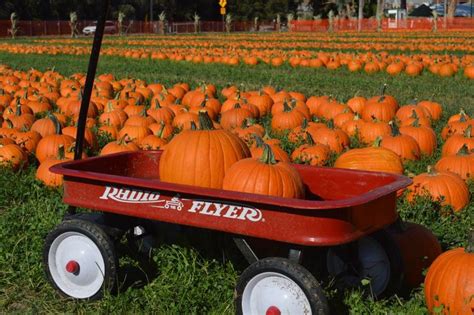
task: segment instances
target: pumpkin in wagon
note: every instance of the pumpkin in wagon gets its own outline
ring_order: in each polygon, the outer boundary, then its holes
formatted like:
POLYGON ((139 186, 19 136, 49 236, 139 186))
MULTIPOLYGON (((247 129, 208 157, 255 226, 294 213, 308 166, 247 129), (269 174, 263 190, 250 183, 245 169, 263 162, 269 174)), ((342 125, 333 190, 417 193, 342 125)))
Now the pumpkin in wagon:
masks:
POLYGON ((229 131, 221 129, 214 129, 213 123, 206 112, 199 112, 199 121, 200 129, 196 130, 194 124, 194 129, 184 131, 174 137, 166 147, 161 157, 159 169, 161 181, 210 188, 222 188, 222 184, 226 171, 236 162, 251 155, 247 146, 240 138, 229 131))
POLYGON ((252 158, 243 159, 233 164, 226 173, 223 182, 223 189, 228 190, 288 198, 304 198, 304 190, 303 183, 297 171, 289 163, 283 162, 277 162, 269 145, 264 143, 262 157, 258 159, 252 158))

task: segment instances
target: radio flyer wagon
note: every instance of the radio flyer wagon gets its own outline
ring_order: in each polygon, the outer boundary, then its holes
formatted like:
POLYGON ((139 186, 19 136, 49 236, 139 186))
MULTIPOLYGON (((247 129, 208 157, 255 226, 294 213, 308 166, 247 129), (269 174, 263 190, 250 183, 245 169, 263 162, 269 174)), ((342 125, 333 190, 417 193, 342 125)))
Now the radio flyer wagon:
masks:
POLYGON ((303 256, 321 247, 328 273, 348 285, 359 283, 363 279, 369 279, 373 295, 379 295, 400 284, 402 271, 400 256, 384 229, 397 221, 396 193, 410 184, 410 179, 399 175, 299 165, 294 165, 303 179, 308 199, 289 199, 161 182, 158 174, 161 151, 126 152, 80 160, 84 135, 85 121, 103 33, 105 19, 109 1, 105 0, 102 15, 99 20, 94 40, 79 118, 74 160, 51 167, 52 172, 64 175, 64 201, 70 208, 62 223, 49 233, 45 240, 44 259, 46 273, 53 286, 64 295, 77 299, 96 299, 115 287, 118 261, 114 243, 128 231, 134 231, 137 236, 146 232, 146 222, 159 222, 224 232, 231 236, 250 265, 241 275, 236 286, 236 309, 240 314, 328 314, 329 310, 325 296, 315 276, 301 264, 303 256), (267 245, 284 244, 285 254, 280 257, 260 257, 254 246, 256 239, 267 245), (75 213, 76 206, 96 210, 98 215, 90 217, 75 213))

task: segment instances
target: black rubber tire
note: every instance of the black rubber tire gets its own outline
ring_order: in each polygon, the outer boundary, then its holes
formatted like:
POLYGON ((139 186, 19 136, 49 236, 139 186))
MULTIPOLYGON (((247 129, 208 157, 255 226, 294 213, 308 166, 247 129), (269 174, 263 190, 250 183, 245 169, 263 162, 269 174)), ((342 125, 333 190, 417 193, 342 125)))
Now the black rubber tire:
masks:
POLYGON ((116 289, 117 279, 118 260, 115 251, 114 243, 107 233, 99 226, 89 221, 74 219, 69 220, 65 220, 57 226, 46 236, 45 243, 43 250, 43 265, 47 278, 52 285, 62 296, 74 298, 70 296, 59 288, 52 277, 49 267, 48 259, 50 248, 54 240, 62 234, 68 232, 76 232, 82 234, 94 242, 98 248, 104 260, 105 271, 104 276, 104 281, 102 287, 92 296, 83 300, 97 300, 102 298, 106 292, 112 292, 116 289))
POLYGON ((403 284, 404 274, 404 267, 401 252, 398 246, 394 240, 390 233, 383 229, 371 235, 377 242, 379 242, 384 249, 390 263, 390 279, 386 289, 376 298, 381 298, 390 296, 399 293, 401 289, 403 284))
POLYGON ((293 280, 304 292, 311 306, 311 310, 312 314, 319 314, 321 315, 330 314, 327 299, 318 282, 310 272, 302 266, 285 258, 275 257, 271 257, 257 261, 246 268, 239 278, 235 290, 235 300, 236 314, 243 315, 254 315, 252 314, 243 314, 242 305, 242 295, 249 281, 257 275, 264 272, 274 272, 282 274, 293 280))

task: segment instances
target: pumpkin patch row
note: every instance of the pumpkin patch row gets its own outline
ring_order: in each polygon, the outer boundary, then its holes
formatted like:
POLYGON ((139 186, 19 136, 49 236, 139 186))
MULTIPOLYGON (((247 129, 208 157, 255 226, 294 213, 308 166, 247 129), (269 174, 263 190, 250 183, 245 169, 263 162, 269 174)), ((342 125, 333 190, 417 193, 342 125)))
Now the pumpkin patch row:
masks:
MULTIPOLYGON (((311 50, 286 50, 281 48, 279 43, 275 43, 271 49, 260 49, 244 47, 238 48, 230 46, 217 46, 203 47, 189 45, 185 47, 177 47, 165 44, 156 48, 113 45, 102 49, 102 55, 117 56, 135 59, 151 59, 159 62, 163 60, 182 61, 202 64, 223 64, 233 66, 241 65, 254 66, 261 64, 267 64, 273 67, 279 67, 286 64, 294 68, 309 68, 313 69, 324 68, 331 70, 346 69, 351 72, 364 72, 369 74, 381 72, 394 76, 404 73, 409 76, 416 77, 426 72, 443 77, 451 77, 459 73, 469 79, 474 79, 474 55, 468 54, 462 56, 443 54, 436 55, 432 54, 421 54, 389 53, 385 51, 375 52, 365 51, 357 52, 351 51, 347 52, 311 50)), ((43 45, 0 43, 0 51, 16 54, 41 54, 56 55, 60 54, 77 55, 85 55, 89 53, 89 47, 77 44, 43 45)))
MULTIPOLYGON (((122 38, 106 38, 103 43, 110 46, 173 47, 196 47, 200 48, 219 47, 228 47, 234 49, 242 48, 264 50, 272 49, 276 46, 281 49, 298 50, 305 50, 318 49, 372 51, 394 51, 417 52, 473 52, 474 33, 470 31, 464 32, 448 32, 434 36, 428 32, 408 32, 384 33, 382 37, 380 33, 316 33, 302 33, 232 34, 212 34, 187 36, 159 35, 122 38)), ((70 45, 79 44, 90 45, 90 39, 36 39, 33 43, 70 45)))
MULTIPOLYGON (((159 83, 149 83, 136 79, 117 79, 111 74, 101 74, 96 81, 88 112, 85 143, 88 154, 107 154, 126 151, 163 149, 173 163, 182 163, 163 170, 162 179, 167 180, 166 169, 189 169, 188 165, 207 153, 198 153, 215 147, 209 135, 224 131, 218 143, 234 139, 233 149, 240 148, 241 155, 224 164, 229 166, 243 158, 252 157, 267 165, 292 162, 313 165, 331 165, 334 160, 334 167, 379 171, 404 174, 406 164, 415 162, 424 156, 432 156, 440 146, 442 155, 438 162, 424 174, 417 174, 407 196, 409 200, 426 193, 458 212, 469 203, 469 194, 466 182, 472 176, 474 140, 471 132, 474 122, 464 111, 450 117, 441 134, 442 143, 438 143, 438 138, 433 128, 443 116, 443 109, 440 104, 427 100, 400 106, 396 98, 386 93, 385 88, 377 95, 372 97, 354 96, 345 103, 326 95, 308 97, 296 91, 277 90, 269 85, 255 91, 242 90, 233 84, 218 91, 214 84, 203 84, 192 89, 186 82, 167 87, 159 83), (194 143, 188 142, 192 135, 205 129, 214 131, 205 133, 206 137, 194 143), (196 156, 188 153, 180 159, 173 155, 172 151, 195 152, 196 156), (177 139, 184 139, 183 144, 177 145, 177 139)), ((17 169, 35 158, 39 163, 37 177, 49 186, 61 186, 61 177, 49 172, 49 166, 73 157, 78 117, 85 77, 82 73, 66 77, 54 71, 16 71, 6 66, 0 66, 0 142, 0 164, 17 169)), ((201 166, 195 178, 218 175, 218 180, 208 179, 206 187, 222 188, 226 171, 221 169, 207 173, 201 166)), ((187 184, 199 185, 192 176, 183 176, 187 184)), ((301 196, 296 190, 292 197, 301 196)))

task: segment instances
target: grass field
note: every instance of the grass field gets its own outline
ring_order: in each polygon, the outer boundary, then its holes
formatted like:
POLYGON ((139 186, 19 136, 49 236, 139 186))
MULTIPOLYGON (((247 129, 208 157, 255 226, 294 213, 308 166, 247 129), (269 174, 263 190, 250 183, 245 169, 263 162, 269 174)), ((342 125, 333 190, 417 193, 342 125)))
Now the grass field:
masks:
MULTIPOLYGON (((77 302, 60 298, 45 279, 41 263, 43 240, 46 235, 61 219, 66 207, 61 200, 61 191, 47 189, 34 178, 35 166, 17 173, 0 169, 0 308, 6 313, 111 313, 135 314, 146 313, 169 314, 233 314, 233 288, 237 277, 245 265, 234 261, 223 255, 205 255, 192 246, 181 246, 164 245, 155 250, 152 258, 158 270, 156 277, 149 279, 144 278, 144 273, 132 258, 124 257, 121 261, 123 269, 129 271, 129 275, 137 275, 137 282, 130 286, 130 278, 122 277, 120 292, 116 295, 109 295, 99 302, 89 303, 77 302)), ((384 82, 388 84, 387 93, 396 97, 401 104, 406 104, 415 98, 419 100, 429 99, 441 103, 445 112, 443 120, 435 125, 438 135, 448 116, 464 108, 469 114, 474 114, 474 81, 465 79, 459 72, 454 78, 441 78, 425 72, 420 76, 415 78, 404 75, 391 77, 384 73, 370 75, 363 73, 350 73, 346 70, 334 71, 323 69, 300 69, 296 71, 287 65, 277 68, 262 64, 255 67, 198 64, 170 61, 138 60, 120 57, 102 56, 99 63, 98 73, 113 73, 117 78, 131 77, 169 85, 179 82, 187 82, 193 87, 202 82, 214 83, 219 89, 229 84, 241 85, 249 89, 257 89, 267 85, 302 92, 308 97, 312 95, 332 95, 343 102, 356 94, 367 96, 377 95, 384 82)), ((400 198, 399 207, 402 218, 426 225, 437 235, 445 249, 463 245, 469 226, 474 226, 474 202, 457 215, 449 211, 441 215, 437 205, 427 200, 420 200, 412 206, 400 198)), ((357 291, 339 292, 324 282, 331 304, 336 313, 367 314, 422 314, 426 313, 421 287, 405 297, 396 297, 375 301, 357 291)), ((0 53, 0 64, 7 64, 16 69, 26 70, 33 67, 42 71, 53 68, 64 75, 87 71, 88 56, 52 55, 19 55, 0 53)), ((439 148, 434 156, 407 167, 407 173, 421 173, 440 156, 439 148)), ((470 190, 472 195, 474 188, 472 184, 470 190)))

